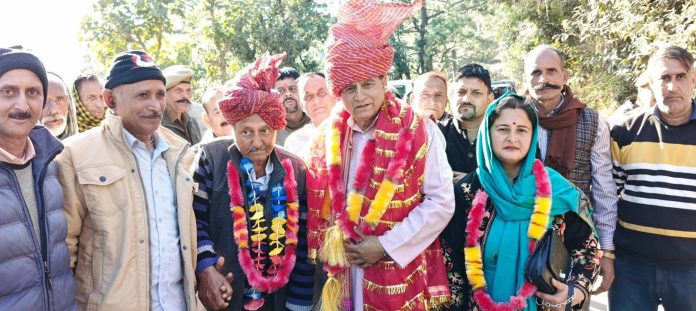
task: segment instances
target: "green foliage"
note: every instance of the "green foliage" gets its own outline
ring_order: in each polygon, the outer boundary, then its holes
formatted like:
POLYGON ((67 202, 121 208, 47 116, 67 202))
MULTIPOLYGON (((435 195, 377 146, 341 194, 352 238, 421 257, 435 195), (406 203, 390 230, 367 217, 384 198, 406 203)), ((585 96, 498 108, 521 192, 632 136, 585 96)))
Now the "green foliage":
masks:
POLYGON ((428 0, 417 15, 406 20, 403 25, 396 32, 392 40, 395 51, 395 68, 391 75, 394 79, 405 78, 414 78, 418 74, 434 70, 446 72, 452 74, 463 64, 469 62, 489 62, 494 58, 496 51, 492 33, 488 31, 483 15, 490 14, 489 9, 493 6, 480 1, 466 0, 452 1, 428 0))
POLYGON ((660 44, 672 44, 684 47, 692 53, 696 52, 696 5, 693 1, 647 0, 628 1, 624 0, 586 0, 574 9, 572 18, 562 21, 564 32, 559 38, 562 42, 567 42, 570 47, 567 51, 572 61, 572 67, 576 72, 576 81, 581 87, 584 99, 602 110, 610 111, 618 103, 635 93, 634 80, 646 69, 648 57, 660 44))
POLYGON ((287 57, 282 65, 294 67, 301 71, 321 71, 321 46, 325 40, 330 19, 325 6, 310 0, 199 0, 98 0, 94 5, 94 13, 83 18, 81 40, 86 43, 95 55, 101 69, 105 71, 116 54, 129 49, 138 49, 148 51, 161 68, 174 64, 188 64, 195 70, 196 95, 200 95, 206 87, 229 80, 244 65, 253 61, 264 52, 278 53, 287 52, 287 57))
POLYGON ((611 113, 616 106, 635 92, 634 81, 645 69, 647 60, 657 44, 668 43, 682 46, 691 51, 696 51, 696 5, 693 1, 647 0, 505 0, 494 15, 494 19, 502 22, 496 31, 502 52, 499 56, 515 80, 522 83, 524 54, 538 44, 552 44, 566 54, 566 66, 570 72, 570 85, 586 103, 606 113, 611 113))
MULTIPOLYGON (((226 59, 233 57, 242 63, 248 63, 253 61, 264 52, 278 53, 286 52, 287 56, 282 65, 294 67, 301 71, 316 71, 321 69, 321 60, 316 52, 326 36, 328 29, 329 15, 318 12, 325 6, 306 0, 248 0, 226 1, 206 0, 204 4, 204 10, 210 13, 205 17, 205 23, 202 29, 203 37, 213 42, 218 61, 210 64, 222 65, 221 58, 224 54, 226 59)), ((219 75, 220 80, 228 79, 229 75, 219 75)))
POLYGON ((166 48, 170 42, 170 36, 178 32, 174 27, 174 22, 184 14, 184 9, 187 5, 186 0, 98 0, 94 5, 94 14, 85 17, 82 22, 82 27, 84 31, 79 39, 87 44, 97 57, 97 61, 102 64, 103 68, 107 68, 112 59, 117 53, 131 49, 147 50, 153 57, 161 63, 176 59, 177 54, 166 48))

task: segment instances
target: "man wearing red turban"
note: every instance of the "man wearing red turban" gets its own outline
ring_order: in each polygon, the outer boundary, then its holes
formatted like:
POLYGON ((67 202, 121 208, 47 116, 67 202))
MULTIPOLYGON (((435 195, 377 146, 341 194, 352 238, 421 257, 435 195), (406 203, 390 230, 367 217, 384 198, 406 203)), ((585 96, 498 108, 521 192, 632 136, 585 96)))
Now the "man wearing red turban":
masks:
POLYGON ((450 170, 444 148, 444 139, 434 122, 417 116, 410 107, 401 105, 388 90, 387 75, 393 61, 393 50, 388 44, 388 39, 405 18, 422 7, 422 0, 418 0, 409 5, 397 3, 381 4, 374 0, 350 0, 339 9, 337 24, 331 27, 326 53, 326 71, 329 88, 341 100, 310 146, 308 187, 310 254, 323 262, 328 278, 322 293, 323 310, 423 310, 441 306, 450 296, 442 250, 437 238, 452 216, 454 209, 454 198, 450 170))
POLYGON ((234 127, 235 139, 216 140, 202 147, 194 177, 195 184, 194 208, 198 230, 198 253, 196 271, 199 281, 199 298, 208 309, 243 310, 310 310, 313 302, 314 265, 308 263, 306 224, 305 165, 300 158, 275 145, 277 131, 286 127, 285 110, 280 101, 280 94, 272 89, 279 74, 278 65, 286 55, 265 55, 240 71, 218 103, 219 108, 226 120, 234 127))

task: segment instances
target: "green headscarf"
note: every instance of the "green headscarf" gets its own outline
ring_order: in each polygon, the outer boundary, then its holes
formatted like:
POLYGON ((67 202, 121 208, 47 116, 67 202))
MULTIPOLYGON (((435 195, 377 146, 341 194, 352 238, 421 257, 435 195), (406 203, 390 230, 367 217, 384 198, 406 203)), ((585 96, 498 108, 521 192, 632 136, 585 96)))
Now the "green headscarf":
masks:
MULTIPOLYGON (((524 267, 529 254, 528 246, 529 240, 527 233, 530 219, 533 212, 536 187, 532 169, 536 156, 538 136, 539 131, 538 126, 533 129, 532 138, 528 154, 523 160, 520 170, 515 182, 511 184, 501 164, 493 152, 490 131, 489 117, 502 99, 513 96, 521 100, 525 99, 514 94, 506 93, 489 106, 480 127, 477 140, 477 172, 482 188, 486 191, 496 210, 496 215, 490 228, 484 249, 484 270, 488 292, 495 301, 504 302, 516 294, 524 282, 524 267)), ((552 189, 552 203, 551 216, 563 214, 569 211, 578 212, 580 191, 553 169, 547 168, 552 189)), ((536 310, 535 299, 533 295, 528 301, 528 310, 536 310)))

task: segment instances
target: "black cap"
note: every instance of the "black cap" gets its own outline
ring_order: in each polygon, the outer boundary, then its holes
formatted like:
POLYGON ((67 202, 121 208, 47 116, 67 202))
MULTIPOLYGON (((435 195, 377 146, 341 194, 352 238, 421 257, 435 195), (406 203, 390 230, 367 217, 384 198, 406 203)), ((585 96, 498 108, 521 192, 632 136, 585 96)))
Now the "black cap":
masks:
POLYGON ((47 97, 47 91, 48 85, 47 74, 43 64, 34 54, 29 51, 22 48, 22 46, 14 46, 7 48, 0 48, 0 77, 9 71, 16 69, 26 69, 31 71, 38 77, 42 84, 43 89, 44 105, 45 105, 47 97))
POLYGON ((146 80, 159 80, 166 84, 166 80, 162 72, 147 53, 143 51, 134 50, 120 53, 115 58, 110 69, 105 86, 106 89, 112 89, 120 85, 126 84, 130 84, 146 80))

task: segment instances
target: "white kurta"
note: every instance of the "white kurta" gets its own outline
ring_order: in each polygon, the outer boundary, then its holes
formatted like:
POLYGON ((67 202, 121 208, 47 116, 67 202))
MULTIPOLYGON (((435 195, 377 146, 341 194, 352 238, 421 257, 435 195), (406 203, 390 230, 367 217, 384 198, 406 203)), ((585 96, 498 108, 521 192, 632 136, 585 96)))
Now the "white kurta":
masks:
POLYGON ((305 125, 301 128, 295 131, 288 136, 284 143, 283 147, 298 156, 304 160, 308 157, 310 145, 317 130, 317 128, 311 123, 305 125))
MULTIPOLYGON (((444 137, 434 122, 427 120, 426 125, 428 150, 425 157, 424 179, 421 189, 423 196, 423 202, 416 207, 409 213, 408 217, 378 238, 384 249, 395 262, 402 267, 407 265, 426 249, 439 235, 449 222, 455 210, 455 204, 452 177, 453 173, 447 160, 444 137)), ((349 161, 347 185, 353 184, 357 167, 363 150, 368 140, 373 139, 375 127, 374 123, 364 132, 352 118, 348 118, 348 125, 352 130, 352 148, 349 161)), ((351 275, 352 285, 351 294, 355 311, 363 311, 363 284, 364 270, 356 266, 351 266, 351 275)))

